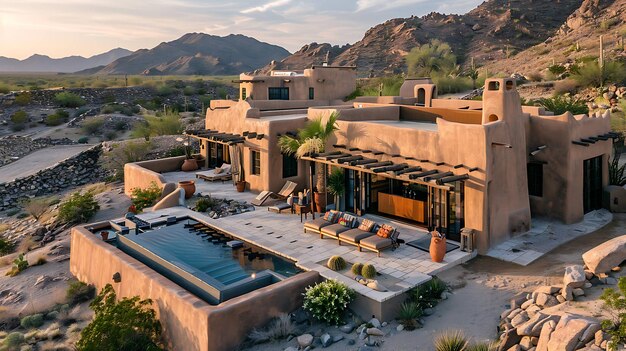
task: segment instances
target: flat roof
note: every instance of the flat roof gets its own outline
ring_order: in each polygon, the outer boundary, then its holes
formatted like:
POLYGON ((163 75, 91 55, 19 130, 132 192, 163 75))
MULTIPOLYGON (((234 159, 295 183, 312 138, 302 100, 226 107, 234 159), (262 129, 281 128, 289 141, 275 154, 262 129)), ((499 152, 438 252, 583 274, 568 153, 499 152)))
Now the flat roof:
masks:
POLYGON ((430 131, 437 132, 438 128, 436 123, 423 122, 405 121, 401 120, 399 121, 381 120, 375 121, 361 121, 364 123, 369 123, 380 124, 398 128, 403 128, 408 129, 430 131))
POLYGON ((293 120, 303 118, 307 118, 307 114, 305 113, 303 114, 297 114, 281 115, 260 116, 259 120, 264 121, 274 121, 289 120, 293 120))

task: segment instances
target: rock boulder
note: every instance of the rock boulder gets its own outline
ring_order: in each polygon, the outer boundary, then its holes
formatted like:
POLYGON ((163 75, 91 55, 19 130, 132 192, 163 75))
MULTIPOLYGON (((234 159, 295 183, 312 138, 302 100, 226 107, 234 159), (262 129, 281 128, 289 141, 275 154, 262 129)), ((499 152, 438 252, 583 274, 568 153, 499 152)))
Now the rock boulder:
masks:
POLYGON ((611 271, 614 267, 619 266, 622 262, 626 260, 626 235, 624 235, 610 240, 586 252, 582 256, 583 260, 590 271, 596 274, 605 273, 611 271))
POLYGON ((563 282, 564 287, 570 286, 572 288, 582 288, 586 280, 585 274, 583 266, 579 265, 566 266, 564 275, 563 282))

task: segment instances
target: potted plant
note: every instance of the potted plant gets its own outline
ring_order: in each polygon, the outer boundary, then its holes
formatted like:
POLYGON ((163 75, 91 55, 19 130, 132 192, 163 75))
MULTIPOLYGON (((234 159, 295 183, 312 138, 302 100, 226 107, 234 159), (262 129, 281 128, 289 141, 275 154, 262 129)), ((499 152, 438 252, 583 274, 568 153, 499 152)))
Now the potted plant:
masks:
POLYGON ((429 250, 430 255, 433 262, 442 262, 444 257, 446 253, 446 241, 445 234, 441 233, 435 229, 430 232, 431 236, 431 240, 429 250))
MULTIPOLYGON (((186 157, 181 168, 181 170, 186 172, 193 171, 198 169, 198 164, 196 160, 193 156, 193 150, 190 142, 190 138, 191 137, 187 136, 187 141, 183 142, 185 153, 185 157, 186 157)), ((180 142, 184 141, 183 140, 182 138, 177 138, 176 140, 180 142)))
POLYGON ((327 188, 329 193, 334 196, 335 209, 340 211, 341 198, 345 192, 345 178, 343 170, 340 168, 334 168, 331 173, 327 180, 327 188))
POLYGON ((240 180, 235 182, 237 192, 244 192, 245 190, 246 185, 246 181, 244 180, 240 180))
POLYGON ((179 181, 177 185, 185 191, 185 198, 187 199, 191 198, 194 194, 196 189, 195 182, 192 180, 188 180, 184 181, 179 181))
MULTIPOLYGON (((288 135, 284 135, 280 137, 278 143, 283 153, 290 155, 294 155, 298 158, 315 153, 320 153, 324 152, 327 141, 334 133, 338 128, 336 122, 339 116, 339 112, 332 112, 325 123, 319 118, 308 121, 304 128, 300 129, 296 137, 288 135)), ((314 201, 318 211, 323 211, 326 207, 326 203, 325 198, 326 194, 325 171, 326 167, 319 165, 316 168, 316 182, 314 190, 314 201)))
POLYGON ((104 230, 100 232, 100 234, 102 238, 103 242, 104 241, 108 240, 109 236, 109 231, 105 230, 104 230))

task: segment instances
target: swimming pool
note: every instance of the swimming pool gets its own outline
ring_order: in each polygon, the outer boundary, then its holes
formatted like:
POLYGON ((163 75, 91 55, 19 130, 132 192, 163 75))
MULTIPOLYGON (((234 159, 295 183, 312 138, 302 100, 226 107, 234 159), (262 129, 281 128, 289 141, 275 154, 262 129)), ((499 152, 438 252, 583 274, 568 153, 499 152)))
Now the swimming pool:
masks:
POLYGON ((215 228, 190 219, 186 219, 169 225, 162 225, 152 229, 133 230, 116 236, 117 247, 199 297, 212 304, 217 304, 232 298, 269 285, 301 272, 294 263, 265 251, 253 245, 237 240, 215 228))

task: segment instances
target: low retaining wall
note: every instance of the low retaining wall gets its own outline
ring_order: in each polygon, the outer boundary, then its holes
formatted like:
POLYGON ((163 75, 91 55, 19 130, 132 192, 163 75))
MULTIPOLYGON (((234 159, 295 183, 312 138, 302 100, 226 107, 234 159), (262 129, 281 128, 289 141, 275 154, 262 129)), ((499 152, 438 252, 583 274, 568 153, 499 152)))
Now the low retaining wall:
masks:
MULTIPOLYGON (((115 247, 104 242, 97 236, 88 231, 84 226, 72 228, 71 242, 70 271, 81 281, 95 285, 98 290, 111 283, 119 297, 139 296, 143 299, 153 299, 155 309, 163 327, 165 342, 173 350, 210 351, 233 350, 241 343, 252 329, 261 327, 278 315, 296 310, 302 303, 302 294, 307 286, 312 285, 321 279, 318 272, 305 272, 280 282, 214 306, 210 305, 135 259, 115 247), (121 277, 120 283, 113 283, 112 276, 118 272, 121 277)), ((95 228, 106 223, 92 225, 95 228)))
POLYGON ((92 148, 82 152, 58 163, 52 167, 44 169, 32 175, 23 178, 19 178, 9 182, 0 184, 0 211, 6 210, 18 206, 19 202, 28 198, 50 195, 58 192, 64 189, 96 182, 103 180, 108 174, 100 165, 98 161, 102 151, 101 145, 97 145, 92 148))
POLYGON ((134 188, 148 188, 153 181, 162 189, 161 199, 168 195, 176 189, 177 185, 173 183, 167 183, 164 178, 160 173, 179 171, 185 159, 185 156, 178 156, 176 157, 165 158, 154 160, 144 161, 133 163, 128 163, 124 165, 124 184, 125 194, 130 196, 134 188))

